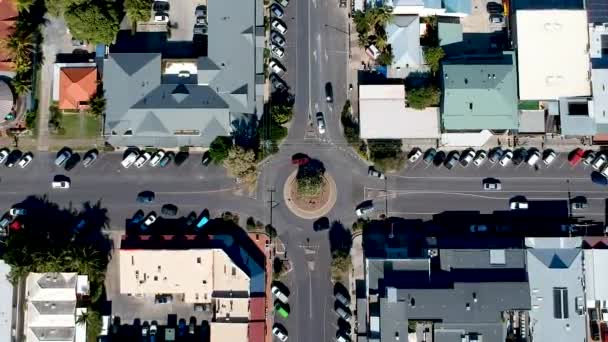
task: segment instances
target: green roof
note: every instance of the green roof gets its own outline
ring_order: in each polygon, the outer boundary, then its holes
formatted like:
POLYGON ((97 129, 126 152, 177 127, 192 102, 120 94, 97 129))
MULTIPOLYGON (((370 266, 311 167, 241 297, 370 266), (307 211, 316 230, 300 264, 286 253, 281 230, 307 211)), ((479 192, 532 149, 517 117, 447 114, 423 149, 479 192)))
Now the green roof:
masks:
POLYGON ((504 54, 495 58, 466 58, 444 61, 442 67, 443 96, 442 107, 442 121, 444 130, 481 130, 485 129, 502 130, 518 128, 518 108, 516 67, 512 52, 505 52, 504 54))

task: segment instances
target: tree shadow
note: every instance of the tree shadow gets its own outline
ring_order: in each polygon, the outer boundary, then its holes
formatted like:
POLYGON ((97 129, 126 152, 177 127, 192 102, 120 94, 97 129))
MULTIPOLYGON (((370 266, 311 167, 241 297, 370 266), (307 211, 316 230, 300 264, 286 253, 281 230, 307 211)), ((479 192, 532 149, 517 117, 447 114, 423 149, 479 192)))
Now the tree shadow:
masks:
POLYGON ((336 220, 332 222, 329 232, 330 251, 333 255, 335 252, 339 252, 350 253, 352 246, 352 234, 350 230, 345 227, 341 222, 336 220))
POLYGON ((324 165, 319 159, 310 158, 307 163, 299 165, 297 174, 296 178, 308 177, 313 176, 321 176, 325 174, 326 169, 324 165))

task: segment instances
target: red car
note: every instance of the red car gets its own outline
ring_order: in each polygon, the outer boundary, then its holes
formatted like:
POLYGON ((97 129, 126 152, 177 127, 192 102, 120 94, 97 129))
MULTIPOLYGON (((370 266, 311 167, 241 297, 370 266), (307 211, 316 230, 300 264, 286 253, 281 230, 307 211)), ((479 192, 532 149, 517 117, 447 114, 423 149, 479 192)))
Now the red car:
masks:
POLYGON ((292 156, 292 164, 300 166, 302 165, 306 165, 310 160, 310 159, 307 155, 303 154, 297 154, 292 156))
POLYGON ((571 166, 575 166, 583 159, 585 152, 580 148, 575 149, 570 155, 568 159, 571 166))

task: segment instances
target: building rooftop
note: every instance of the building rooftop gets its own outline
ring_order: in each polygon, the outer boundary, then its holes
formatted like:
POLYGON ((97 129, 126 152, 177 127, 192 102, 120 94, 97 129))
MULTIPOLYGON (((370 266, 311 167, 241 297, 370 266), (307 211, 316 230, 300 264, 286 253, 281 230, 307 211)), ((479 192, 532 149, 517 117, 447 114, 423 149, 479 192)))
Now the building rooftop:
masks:
POLYGON ((518 129, 517 92, 517 75, 513 53, 506 53, 494 58, 468 58, 447 60, 443 62, 442 71, 443 92, 442 111, 443 126, 445 130, 457 130, 461 131, 490 129, 501 130, 518 129))
POLYGON ((232 294, 236 297, 249 297, 250 279, 248 275, 230 259, 226 252, 220 249, 159 250, 135 250, 121 249, 119 253, 120 273, 120 293, 133 294, 184 293, 184 302, 193 303, 209 303, 213 297, 218 296, 222 297, 226 294, 232 294), (189 269, 198 270, 195 272, 184 272, 184 265, 189 265, 189 269))
MULTIPOLYGON (((12 0, 0 0, 0 39, 5 39, 11 35, 14 29, 15 20, 18 15, 18 9, 17 11, 16 1, 12 0)), ((0 47, 0 71, 11 71, 13 68, 13 64, 11 61, 9 52, 5 49, 0 47)))
POLYGON ((604 249, 588 249, 584 251, 584 256, 585 270, 584 270, 586 289, 586 299, 588 308, 596 308, 596 302, 601 303, 608 301, 608 250, 604 249))
POLYGON ((406 106, 405 93, 405 88, 403 84, 389 85, 359 85, 359 102, 360 136, 366 139, 435 138, 439 137, 439 120, 438 109, 430 107, 424 110, 417 110, 406 106))
POLYGON ((586 7, 588 18, 589 23, 608 23, 608 3, 604 0, 586 0, 586 7))
POLYGON ((59 109, 80 109, 82 105, 88 104, 89 100, 97 91, 97 69, 94 67, 65 67, 60 70, 59 93, 59 109))
POLYGON ((11 341, 13 318, 13 311, 12 300, 14 291, 14 287, 8 279, 11 267, 2 260, 0 260, 0 298, 4 298, 4 300, 0 301, 0 341, 11 341))
POLYGON ((519 78, 519 92, 521 100, 556 100, 561 97, 586 96, 591 94, 589 78, 590 64, 588 49, 588 33, 587 16, 585 10, 518 10, 515 16, 516 30, 519 34, 515 35, 518 54, 519 78))
POLYGON ((397 67, 404 68, 417 67, 423 64, 423 58, 420 43, 420 18, 416 15, 397 15, 386 25, 387 43, 391 45, 394 58, 391 67, 397 67))
POLYGON ((226 323, 210 322, 210 342, 242 341, 248 341, 248 323, 226 323))

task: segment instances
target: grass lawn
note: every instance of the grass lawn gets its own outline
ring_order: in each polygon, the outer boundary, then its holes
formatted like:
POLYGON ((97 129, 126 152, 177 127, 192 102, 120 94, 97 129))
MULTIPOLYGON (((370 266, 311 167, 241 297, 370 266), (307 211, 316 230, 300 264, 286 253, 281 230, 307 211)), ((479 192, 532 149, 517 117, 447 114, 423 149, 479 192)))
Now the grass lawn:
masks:
POLYGON ((82 120, 84 120, 82 127, 82 133, 81 130, 80 115, 74 114, 64 114, 63 116, 62 125, 64 129, 64 134, 54 134, 53 137, 63 139, 78 139, 95 138, 100 135, 100 120, 97 118, 86 114, 82 116, 82 120))

